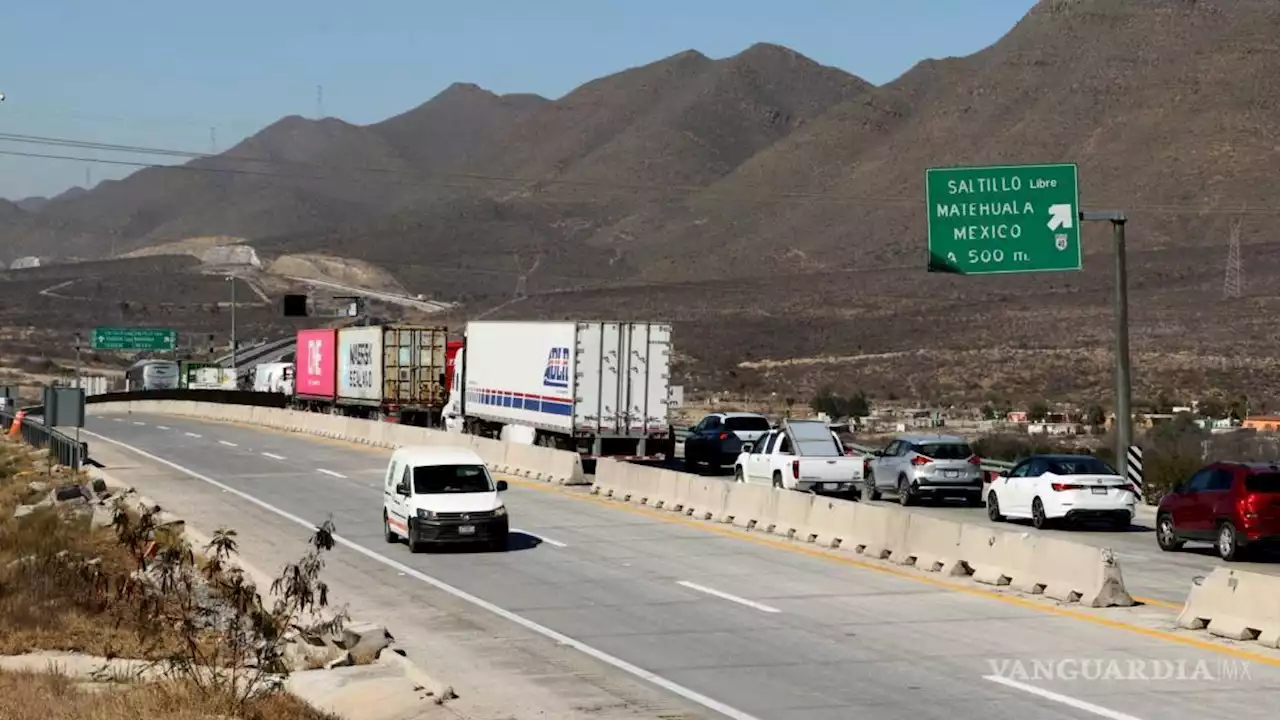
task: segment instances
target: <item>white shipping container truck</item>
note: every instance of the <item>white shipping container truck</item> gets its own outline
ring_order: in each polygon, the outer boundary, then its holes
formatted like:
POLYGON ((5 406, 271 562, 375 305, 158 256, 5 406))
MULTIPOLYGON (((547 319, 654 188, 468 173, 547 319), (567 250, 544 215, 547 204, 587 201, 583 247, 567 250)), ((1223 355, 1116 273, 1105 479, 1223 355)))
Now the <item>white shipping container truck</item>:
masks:
POLYGON ((383 399, 383 329, 379 326, 341 328, 337 334, 337 395, 339 399, 372 405, 380 405, 383 399))
POLYGON ((673 450, 669 414, 671 331, 670 324, 619 322, 539 322, 483 321, 467 323, 464 345, 455 359, 455 376, 446 413, 452 424, 460 423, 467 432, 500 438, 503 426, 532 427, 538 445, 579 451, 588 457, 619 456, 632 458, 670 456, 673 450))
POLYGON ((336 332, 335 354, 329 367, 335 368, 336 394, 334 404, 341 414, 360 417, 369 417, 422 426, 435 426, 439 424, 442 407, 445 403, 447 332, 446 327, 405 325, 343 327, 336 332))

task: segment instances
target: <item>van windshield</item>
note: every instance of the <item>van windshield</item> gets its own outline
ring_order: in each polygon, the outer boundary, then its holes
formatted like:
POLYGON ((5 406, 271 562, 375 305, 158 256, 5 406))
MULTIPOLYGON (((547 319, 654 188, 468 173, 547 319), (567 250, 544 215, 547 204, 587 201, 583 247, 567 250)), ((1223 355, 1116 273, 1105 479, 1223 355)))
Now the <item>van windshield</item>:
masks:
POLYGON ((413 467, 413 491, 415 495, 434 494, 491 492, 495 489, 485 467, 481 465, 436 465, 413 467))

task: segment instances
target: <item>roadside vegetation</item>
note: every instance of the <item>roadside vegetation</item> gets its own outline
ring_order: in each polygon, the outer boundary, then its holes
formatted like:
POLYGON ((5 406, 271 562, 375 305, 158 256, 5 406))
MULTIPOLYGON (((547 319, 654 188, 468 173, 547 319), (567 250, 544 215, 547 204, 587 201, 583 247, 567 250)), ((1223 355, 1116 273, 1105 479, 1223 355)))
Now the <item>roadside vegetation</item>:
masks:
POLYGON ((158 508, 141 506, 136 495, 93 486, 85 475, 50 466, 44 454, 5 438, 0 441, 0 628, 0 656, 55 650, 80 653, 113 662, 126 659, 144 661, 101 668, 106 681, 61 675, 55 667, 46 672, 0 672, 0 719, 23 720, 174 718, 244 718, 248 720, 320 720, 328 718, 282 690, 291 669, 299 669, 298 638, 325 637, 341 631, 346 615, 329 607, 327 586, 320 578, 326 552, 333 547, 333 525, 327 522, 314 531, 307 554, 284 567, 267 593, 258 589, 236 565, 237 539, 234 530, 220 529, 206 547, 194 549, 183 536, 180 524, 158 508))

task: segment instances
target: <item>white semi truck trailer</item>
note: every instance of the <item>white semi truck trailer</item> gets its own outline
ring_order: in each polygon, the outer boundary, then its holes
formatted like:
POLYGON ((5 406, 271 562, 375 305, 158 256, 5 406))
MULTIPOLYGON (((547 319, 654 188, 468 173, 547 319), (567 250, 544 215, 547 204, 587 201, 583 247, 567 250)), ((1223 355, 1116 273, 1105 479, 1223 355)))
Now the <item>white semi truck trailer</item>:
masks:
POLYGON ((523 434, 527 442, 581 453, 585 458, 604 457, 651 459, 672 457, 674 446, 670 417, 671 325, 664 323, 624 322, 546 322, 482 321, 467 323, 462 349, 457 352, 449 398, 444 413, 448 429, 507 440, 523 434))

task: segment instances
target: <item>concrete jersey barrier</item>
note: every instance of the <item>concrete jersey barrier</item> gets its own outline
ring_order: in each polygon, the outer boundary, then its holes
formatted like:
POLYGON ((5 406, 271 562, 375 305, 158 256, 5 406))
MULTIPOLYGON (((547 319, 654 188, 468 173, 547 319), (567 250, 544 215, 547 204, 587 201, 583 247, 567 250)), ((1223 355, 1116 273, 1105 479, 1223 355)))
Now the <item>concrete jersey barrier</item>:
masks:
POLYGON ((138 400, 93 404, 89 409, 94 414, 121 414, 134 412, 173 415, 228 422, 237 422, 314 435, 378 447, 395 448, 411 445, 464 446, 475 450, 491 470, 548 482, 570 485, 586 484, 581 458, 577 453, 534 446, 507 443, 487 438, 377 421, 277 408, 206 403, 196 401, 138 400))
POLYGON ((593 491, 599 495, 655 507, 827 547, 843 549, 876 560, 885 560, 924 571, 959 577, 971 577, 974 581, 1093 607, 1128 606, 1135 604, 1125 588, 1120 565, 1113 551, 1044 535, 995 529, 928 516, 894 506, 860 503, 752 484, 733 482, 608 460, 598 462, 593 491))
POLYGON ((1212 635, 1238 641, 1254 641, 1269 648, 1280 648, 1280 576, 1267 575, 1222 567, 1218 567, 1192 588, 1176 623, 1181 629, 1204 630, 1212 635))

